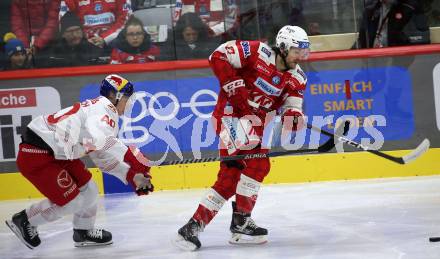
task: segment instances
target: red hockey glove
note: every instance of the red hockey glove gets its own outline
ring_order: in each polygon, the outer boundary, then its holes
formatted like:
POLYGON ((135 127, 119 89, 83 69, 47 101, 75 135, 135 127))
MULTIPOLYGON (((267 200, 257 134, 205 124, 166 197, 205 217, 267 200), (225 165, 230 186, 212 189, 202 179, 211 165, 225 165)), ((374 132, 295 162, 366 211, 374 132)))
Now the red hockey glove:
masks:
POLYGON ((292 109, 290 109, 285 111, 281 118, 282 119, 283 131, 297 131, 303 128, 305 124, 304 119, 304 115, 301 111, 292 109))
POLYGON ((146 195, 150 192, 154 191, 154 187, 151 183, 150 167, 148 165, 148 159, 134 146, 130 146, 124 156, 124 162, 129 163, 130 167, 126 177, 127 182, 134 188, 137 195, 146 195))
POLYGON ((227 93, 229 103, 231 104, 235 113, 240 117, 247 115, 252 115, 253 113, 251 108, 248 103, 248 98, 249 94, 246 88, 245 83, 243 79, 237 77, 232 79, 228 81, 222 85, 222 89, 227 93))
POLYGON ((126 179, 128 182, 133 188, 138 196, 143 195, 148 195, 149 193, 154 191, 154 187, 152 183, 151 182, 151 175, 147 172, 145 172, 139 173, 130 168, 127 174, 126 179))

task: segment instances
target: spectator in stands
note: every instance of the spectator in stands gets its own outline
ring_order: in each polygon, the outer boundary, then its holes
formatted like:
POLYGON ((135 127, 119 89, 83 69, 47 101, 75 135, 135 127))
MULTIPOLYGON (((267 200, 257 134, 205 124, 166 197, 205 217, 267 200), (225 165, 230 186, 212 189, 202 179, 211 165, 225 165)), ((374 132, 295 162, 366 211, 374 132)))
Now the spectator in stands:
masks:
POLYGON ((30 52, 35 53, 35 51, 40 50, 45 48, 55 36, 58 29, 58 19, 60 4, 60 0, 12 0, 10 15, 11 23, 11 29, 18 39, 22 41, 26 49, 30 52))
MULTIPOLYGON (((268 43, 272 45, 278 31, 287 24, 292 25, 299 26, 306 29, 305 19, 303 13, 303 0, 264 0, 259 2, 258 10, 253 11, 255 14, 254 19, 258 19, 261 35, 252 35, 251 38, 258 38, 263 41, 268 41, 268 43)), ((248 23, 255 24, 255 20, 243 17, 242 24, 244 27, 248 23)), ((315 35, 307 31, 308 35, 315 35)))
POLYGON ((82 25, 78 17, 73 12, 67 12, 60 20, 60 35, 52 47, 38 54, 36 58, 36 63, 38 67, 56 67, 79 66, 101 64, 108 63, 108 59, 104 59, 105 54, 103 50, 87 41, 82 30, 82 25))
POLYGON ((216 38, 208 38, 208 31, 209 29, 196 13, 184 13, 177 22, 175 29, 175 42, 176 58, 180 60, 189 59, 205 59, 209 57, 209 56, 219 43, 219 40, 216 38))
POLYGON ((358 46, 361 48, 375 48, 422 43, 429 43, 429 28, 427 24, 427 20, 419 3, 417 0, 372 0, 366 7, 362 17, 361 27, 359 31, 358 46), (413 33, 417 35, 411 36, 405 30, 407 26, 411 26, 415 27, 413 33))
POLYGON ((153 61, 159 56, 160 52, 159 48, 152 44, 150 35, 145 31, 142 21, 132 15, 127 22, 123 30, 119 34, 113 45, 115 46, 112 51, 110 64, 137 63, 145 63, 153 61))
POLYGON ((123 27, 125 23, 132 11, 131 7, 130 0, 108 0, 104 1, 96 0, 62 0, 60 15, 62 16, 66 11, 70 11, 76 14, 81 21, 88 41, 97 46, 102 48, 116 38, 119 32, 123 27))
POLYGON ((238 16, 239 12, 237 0, 220 1, 218 0, 176 0, 176 7, 174 11, 173 18, 174 22, 177 22, 183 14, 190 12, 196 13, 209 28, 210 36, 217 36, 229 33, 229 34, 233 33, 232 31, 236 30, 238 26, 238 16))
POLYGON ((28 54, 25 48, 24 44, 21 40, 17 39, 13 33, 7 33, 4 38, 4 40, 6 43, 4 47, 5 53, 7 55, 5 64, 3 70, 10 70, 27 69, 32 67, 31 59, 31 55, 28 54))

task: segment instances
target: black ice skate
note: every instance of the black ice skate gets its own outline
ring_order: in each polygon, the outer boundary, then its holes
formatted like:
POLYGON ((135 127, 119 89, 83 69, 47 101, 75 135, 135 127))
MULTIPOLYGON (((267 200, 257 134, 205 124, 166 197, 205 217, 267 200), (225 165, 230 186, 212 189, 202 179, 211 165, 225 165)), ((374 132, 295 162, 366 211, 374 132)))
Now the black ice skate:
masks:
POLYGON ((103 229, 97 229, 85 230, 75 229, 74 228, 73 233, 74 246, 77 247, 98 246, 109 245, 113 243, 112 239, 112 235, 110 232, 103 229))
POLYGON ((252 219, 250 214, 239 212, 236 210, 236 206, 235 202, 232 202, 233 212, 230 229, 232 236, 228 243, 235 244, 263 244, 267 242, 267 237, 268 231, 264 228, 258 227, 252 219))
POLYGON ((187 224, 186 224, 178 230, 178 236, 174 243, 176 246, 184 250, 189 251, 193 251, 200 248, 201 247, 201 243, 198 238, 199 233, 203 231, 203 226, 192 218, 191 218, 187 224))
POLYGON ((37 228, 33 226, 29 223, 27 215, 25 210, 21 211, 21 212, 14 214, 11 220, 6 220, 5 223, 11 230, 28 248, 32 249, 40 245, 41 241, 38 235, 37 228))

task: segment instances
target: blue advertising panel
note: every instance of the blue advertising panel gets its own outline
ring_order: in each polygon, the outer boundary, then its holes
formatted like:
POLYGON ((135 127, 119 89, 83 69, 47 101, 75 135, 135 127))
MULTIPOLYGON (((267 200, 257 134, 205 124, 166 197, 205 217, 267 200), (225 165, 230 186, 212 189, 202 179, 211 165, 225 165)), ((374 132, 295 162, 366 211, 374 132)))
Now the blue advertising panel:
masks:
MULTIPOLYGON (((370 139, 373 143, 378 137, 374 135, 381 134, 384 140, 401 140, 410 138, 414 131, 414 123, 411 79, 407 70, 399 67, 378 68, 308 72, 308 86, 304 93, 305 103, 305 113, 308 117, 308 121, 322 125, 329 123, 326 127, 331 131, 338 118, 345 115, 352 119, 353 134, 348 135, 359 142, 363 139, 370 139)), ((193 152, 194 157, 200 157, 204 150, 218 150, 218 140, 212 127, 211 114, 216 103, 219 86, 216 78, 212 77, 169 80, 147 81, 134 82, 137 95, 131 114, 120 120, 120 137, 127 144, 134 144, 145 154, 163 154, 162 159, 171 152, 182 159, 182 152, 193 152)), ((113 177, 104 174, 105 193, 123 192, 130 190, 113 177)), ((312 138, 309 131, 304 131, 296 135, 303 135, 299 145, 290 145, 289 148, 300 148, 314 142, 324 142, 325 138, 312 138)), ((99 93, 99 85, 88 85, 81 89, 80 100, 96 97, 99 93)), ((275 136, 279 131, 273 124, 269 127, 276 130, 270 132, 275 136)), ((290 142, 297 142, 297 138, 291 137, 290 142)), ((277 147, 280 142, 273 140, 277 147)), ((265 136, 266 141, 273 138, 265 136)))
POLYGON ((368 134, 368 128, 374 127, 382 134, 385 140, 402 140, 410 138, 413 134, 414 130, 414 120, 413 103, 411 81, 410 75, 406 69, 401 67, 385 67, 381 68, 377 68, 342 70, 334 70, 314 72, 308 72, 309 81, 305 95, 305 107, 306 113, 309 117, 316 116, 334 116, 331 122, 335 122, 338 117, 350 115, 359 120, 355 123, 352 123, 351 127, 357 127, 358 131, 354 139, 359 142, 362 138, 371 138, 371 129, 368 134))

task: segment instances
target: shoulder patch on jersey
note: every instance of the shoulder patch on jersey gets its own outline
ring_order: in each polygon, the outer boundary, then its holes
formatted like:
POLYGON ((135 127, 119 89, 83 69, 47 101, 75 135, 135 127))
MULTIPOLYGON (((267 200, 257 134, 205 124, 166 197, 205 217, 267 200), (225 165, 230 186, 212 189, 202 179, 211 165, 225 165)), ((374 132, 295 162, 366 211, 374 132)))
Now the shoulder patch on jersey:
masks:
POLYGON ((307 82, 307 77, 306 75, 299 66, 298 64, 297 67, 288 71, 294 79, 295 77, 296 81, 298 81, 299 84, 306 84, 307 82))
POLYGON ((261 51, 265 54, 266 54, 269 59, 272 54, 271 51, 267 49, 267 48, 263 46, 262 48, 261 46, 261 51))
POLYGON ((267 44, 260 42, 258 49, 258 51, 259 59, 263 61, 267 64, 275 64, 275 55, 272 49, 267 44))
POLYGON ((249 42, 247 41, 241 41, 240 44, 243 51, 244 58, 246 58, 250 56, 251 55, 250 46, 249 42))
POLYGON ((307 79, 305 73, 300 69, 297 70, 297 71, 299 75, 301 75, 304 81, 308 80, 307 79))

